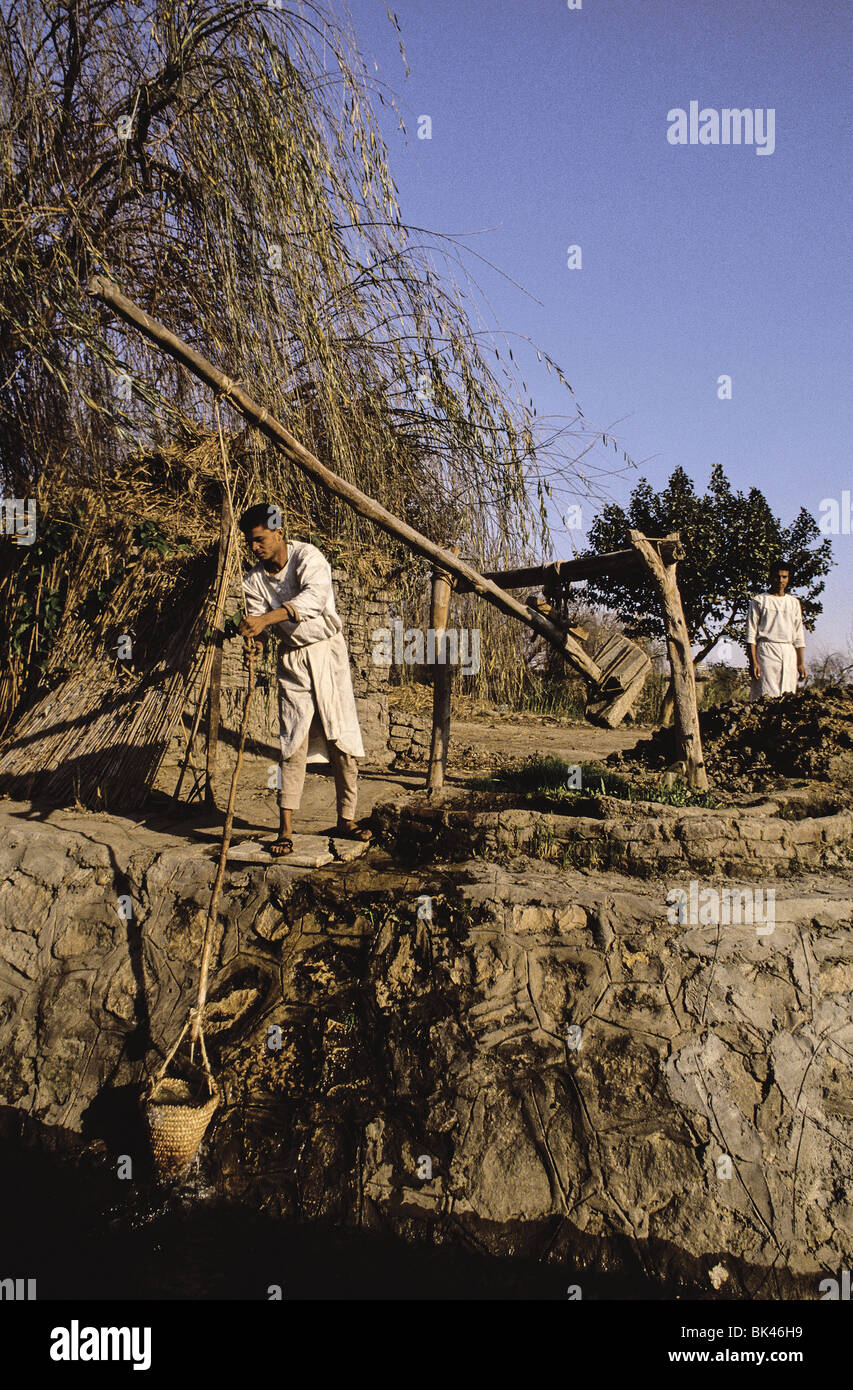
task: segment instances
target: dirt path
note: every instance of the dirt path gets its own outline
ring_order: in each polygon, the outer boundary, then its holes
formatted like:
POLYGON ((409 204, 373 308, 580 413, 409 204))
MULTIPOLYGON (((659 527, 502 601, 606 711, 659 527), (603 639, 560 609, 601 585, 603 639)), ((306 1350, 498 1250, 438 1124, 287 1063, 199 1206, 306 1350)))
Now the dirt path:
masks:
POLYGON ((601 760, 613 752, 631 749, 642 738, 648 737, 653 729, 637 725, 614 730, 600 729, 587 724, 558 724, 533 722, 512 716, 487 721, 467 722, 454 721, 451 729, 450 769, 482 763, 495 756, 516 757, 522 760, 537 754, 563 756, 569 763, 601 760))
MULTIPOLYGON (((542 723, 509 716, 494 716, 487 720, 453 723, 447 784, 461 786, 469 776, 487 774, 501 759, 523 760, 537 753, 561 755, 570 763, 602 759, 612 751, 630 748, 650 730, 637 727, 615 731, 601 730, 582 724, 542 723)), ((160 848, 171 848, 191 840, 201 846, 220 842, 230 783, 229 767, 216 784, 217 811, 206 810, 197 803, 177 806, 164 800, 141 813, 124 816, 45 807, 0 798, 0 821, 7 815, 16 823, 28 820, 47 822, 63 832, 94 830, 93 821, 104 822, 95 833, 141 848, 161 841, 160 848)), ((234 840, 265 839, 278 825, 277 793, 266 786, 266 766, 259 759, 248 761, 238 793, 234 825, 234 840)), ((426 763, 411 770, 385 770, 363 764, 359 780, 358 818, 367 817, 377 803, 425 786, 426 763)), ((332 830, 335 820, 334 783, 329 773, 308 772, 301 810, 293 816, 295 833, 321 836, 332 830)), ((174 787, 177 767, 167 767, 159 785, 174 787)))
MULTIPOLYGON (((472 775, 485 775, 502 759, 524 760, 537 753, 563 756, 569 763, 600 760, 613 751, 629 749, 642 737, 647 737, 651 730, 639 726, 614 731, 598 729, 588 725, 548 724, 510 717, 497 716, 487 721, 453 721, 447 783, 460 786, 472 775)), ((396 793, 417 790, 425 785, 426 763, 410 770, 388 770, 362 765, 359 778, 358 818, 369 816, 375 804, 394 797, 396 793)), ((330 774, 308 771, 300 812, 294 815, 294 829, 311 834, 323 833, 332 828, 335 817, 334 785, 330 774)), ((257 786, 257 771, 251 772, 238 794, 236 827, 243 832, 254 825, 271 829, 278 824, 276 792, 257 786)), ((229 790, 224 781, 216 787, 218 804, 224 807, 229 790)), ((218 836, 222 818, 207 818, 211 831, 218 836)))

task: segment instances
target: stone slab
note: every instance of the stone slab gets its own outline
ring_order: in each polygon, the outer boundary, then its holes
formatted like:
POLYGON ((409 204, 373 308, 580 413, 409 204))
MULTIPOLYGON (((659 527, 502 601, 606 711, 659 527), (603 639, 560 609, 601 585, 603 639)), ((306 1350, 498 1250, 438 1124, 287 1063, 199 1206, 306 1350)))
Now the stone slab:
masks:
MULTIPOLYGON (((298 867, 319 867, 333 862, 334 857, 330 849, 327 837, 302 834, 293 834, 293 853, 277 860, 269 852, 268 846, 275 840, 276 835, 270 835, 262 841, 245 842, 230 847, 227 858, 228 863, 270 864, 283 862, 298 867)), ((210 858, 218 859, 219 847, 204 850, 205 855, 210 858)))

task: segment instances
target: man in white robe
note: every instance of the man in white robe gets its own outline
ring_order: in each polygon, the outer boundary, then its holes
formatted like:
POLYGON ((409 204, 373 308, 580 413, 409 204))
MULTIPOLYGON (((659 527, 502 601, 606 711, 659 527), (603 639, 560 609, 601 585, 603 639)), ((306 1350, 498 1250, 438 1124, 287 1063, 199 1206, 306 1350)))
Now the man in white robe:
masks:
POLYGON ((747 618, 747 640, 752 678, 750 694, 750 702, 796 691, 798 679, 805 680, 804 648, 805 644, 803 617, 800 600, 786 592, 790 579, 790 568, 781 562, 770 573, 771 590, 750 600, 747 618))
POLYGON ((300 807, 307 762, 331 764, 335 780, 338 817, 336 835, 367 841, 372 833, 355 822, 357 794, 357 760, 364 754, 342 624, 335 605, 330 565, 316 546, 283 538, 280 509, 259 503, 241 515, 240 526, 257 563, 243 580, 246 614, 237 631, 262 650, 262 633, 274 627, 280 635, 278 678, 282 771, 279 795, 280 823, 278 839, 269 847, 275 858, 292 852, 292 812, 300 807))

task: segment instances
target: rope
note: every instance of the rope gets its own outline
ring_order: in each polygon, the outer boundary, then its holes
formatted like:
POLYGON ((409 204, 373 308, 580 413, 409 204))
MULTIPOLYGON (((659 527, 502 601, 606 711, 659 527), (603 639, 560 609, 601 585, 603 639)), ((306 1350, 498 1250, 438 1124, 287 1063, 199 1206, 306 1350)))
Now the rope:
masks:
MULTIPOLYGON (((207 995, 210 960, 218 905, 224 880, 227 856, 231 840, 238 782, 242 766, 250 713, 255 687, 255 647, 253 641, 247 649, 248 667, 248 689, 241 722, 237 758, 232 777, 216 876, 206 919, 196 1004, 189 1012, 188 1020, 175 1044, 169 1053, 159 1073, 161 1078, 189 1028, 190 1032, 190 1061, 193 1061, 195 1046, 198 1041, 206 1076, 212 1093, 216 1087, 206 1051, 202 1024, 207 995)), ((246 616, 245 593, 242 582, 242 570, 233 501, 233 490, 222 428, 219 400, 217 396, 214 401, 230 524, 229 540, 219 593, 217 597, 217 614, 221 615, 230 576, 232 554, 236 556, 240 577, 240 601, 242 613, 246 616)), ((227 378, 221 394, 227 396, 236 383, 227 378)))
MULTIPOLYGON (((218 1090, 206 1049, 203 1028, 203 1014, 206 1003, 210 961, 218 906, 225 875, 227 856, 231 841, 237 789, 242 766, 252 701, 256 685, 255 662, 257 653, 253 639, 246 648, 248 667, 248 688, 241 721, 237 758, 232 776, 216 874, 205 925, 196 1002, 175 1042, 167 1054, 159 1070, 149 1083, 146 1092, 149 1104, 186 1035, 190 1032, 190 1063, 194 1061, 195 1044, 199 1044, 201 1059, 210 1097, 207 1107, 215 1107, 218 1101, 218 1090)), ((240 581, 240 604, 243 616, 247 616, 239 542, 234 510, 233 491, 222 427, 218 395, 214 401, 230 523, 228 541, 214 609, 214 627, 220 622, 231 575, 232 559, 236 558, 240 581)), ((202 666, 202 688, 187 751, 187 763, 192 752, 192 743, 200 718, 206 685, 209 681, 213 649, 212 644, 202 666)), ((238 384, 225 377, 222 394, 226 397, 238 384)), ((193 1141, 194 1151, 198 1146, 201 1135, 196 1134, 193 1141)), ((202 1117, 205 1128, 210 1119, 206 1110, 202 1117)), ((167 1135, 174 1151, 174 1132, 167 1135)), ((185 764, 179 784, 186 769, 185 764)))
POLYGON ((190 1057, 192 1061, 195 1043, 201 1034, 202 1016, 206 1001, 209 966, 218 903, 224 879, 227 855, 230 845, 238 781, 242 763, 250 709, 255 686, 254 651, 249 648, 249 679, 247 696, 242 718, 237 759, 232 777, 229 798, 220 851, 218 868, 206 923, 196 1007, 191 1013, 192 1031, 190 1057))
MULTIPOLYGON (((250 711, 255 687, 255 650, 253 642, 247 650, 249 666, 248 689, 241 722, 237 759, 232 777, 216 877, 206 920, 196 1006, 190 1012, 190 1060, 193 1060, 195 1045, 198 1040, 206 1072, 210 1075, 202 1028, 202 1018, 206 1001, 210 959, 218 904, 224 880, 227 856, 231 840, 237 787, 242 764, 250 711)), ((231 529, 229 543, 229 554, 232 542, 237 542, 232 487, 222 429, 218 399, 215 406, 225 485, 228 499, 231 529)), ((242 565, 239 558, 239 545, 234 544, 241 580, 241 606, 244 617, 246 614, 245 595, 242 583, 242 565)))

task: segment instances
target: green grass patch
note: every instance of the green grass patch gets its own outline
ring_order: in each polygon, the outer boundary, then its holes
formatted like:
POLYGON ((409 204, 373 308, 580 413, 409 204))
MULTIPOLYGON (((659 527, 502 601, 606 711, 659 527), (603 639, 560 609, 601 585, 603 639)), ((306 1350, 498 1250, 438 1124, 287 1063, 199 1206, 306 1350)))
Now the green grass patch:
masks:
POLYGON ((632 778, 594 763, 571 764, 557 755, 535 755, 519 766, 503 768, 488 777, 473 779, 469 784, 473 790, 515 794, 528 803, 545 801, 558 807, 591 796, 608 796, 629 802, 653 801, 678 807, 692 806, 710 808, 718 804, 711 793, 694 793, 681 781, 666 786, 662 780, 632 778))

